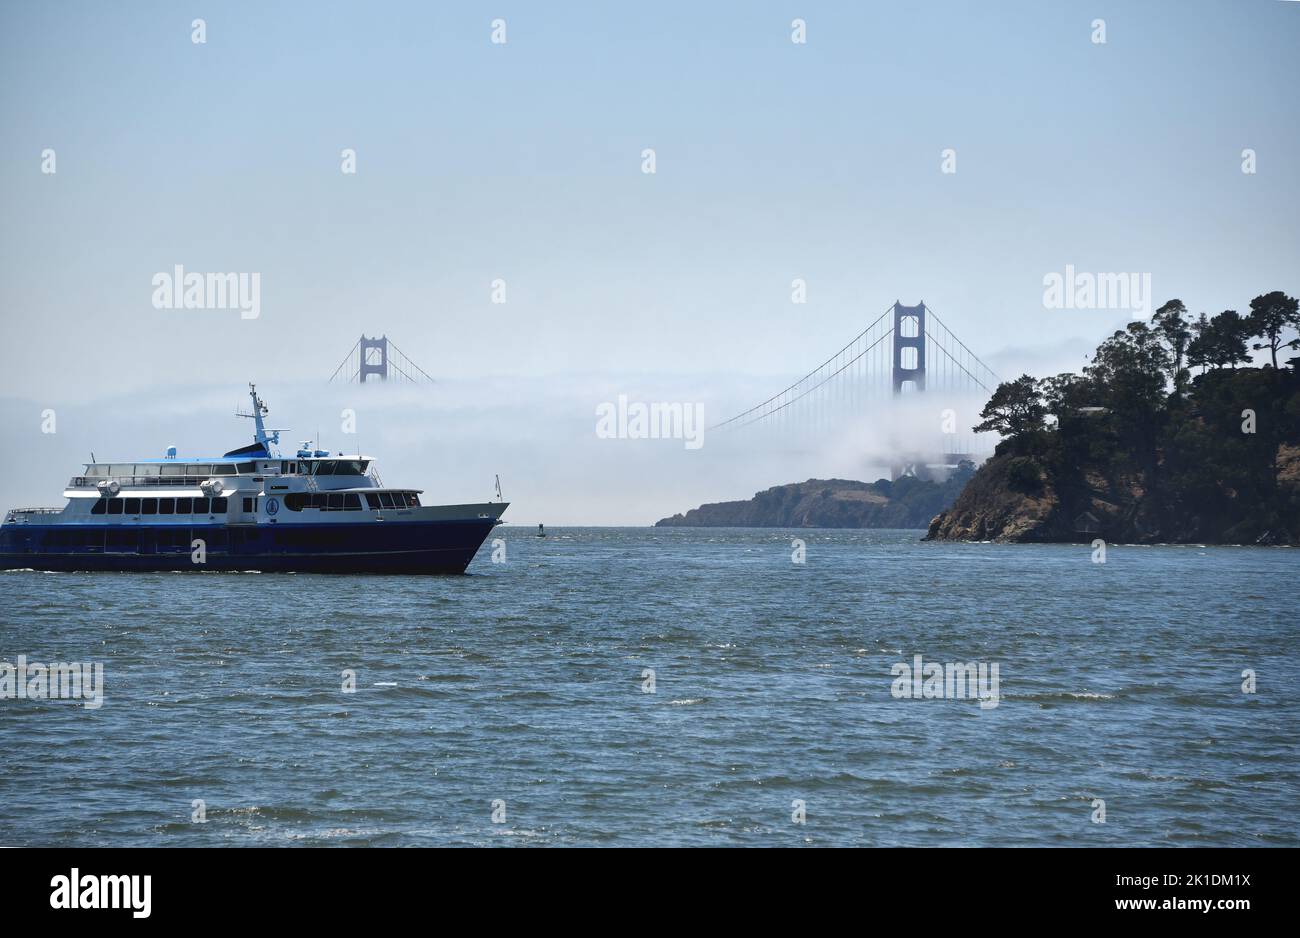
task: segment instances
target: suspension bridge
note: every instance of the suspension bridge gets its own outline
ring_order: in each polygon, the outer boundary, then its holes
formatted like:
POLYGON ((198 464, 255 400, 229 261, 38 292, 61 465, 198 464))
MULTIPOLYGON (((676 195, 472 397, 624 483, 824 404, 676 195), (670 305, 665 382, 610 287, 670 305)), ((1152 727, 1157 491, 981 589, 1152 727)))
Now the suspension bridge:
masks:
POLYGON ((894 475, 943 476, 965 458, 974 460, 981 448, 970 431, 974 417, 999 383, 1000 379, 923 302, 911 307, 896 301, 840 350, 798 380, 763 401, 707 429, 713 432, 757 428, 786 436, 842 432, 854 421, 882 419, 888 404, 912 426, 900 428, 896 420, 893 427, 894 475))
POLYGON ((385 335, 377 338, 369 338, 362 334, 330 378, 330 382, 355 383, 365 383, 369 379, 402 384, 426 385, 434 383, 434 379, 406 356, 385 335))

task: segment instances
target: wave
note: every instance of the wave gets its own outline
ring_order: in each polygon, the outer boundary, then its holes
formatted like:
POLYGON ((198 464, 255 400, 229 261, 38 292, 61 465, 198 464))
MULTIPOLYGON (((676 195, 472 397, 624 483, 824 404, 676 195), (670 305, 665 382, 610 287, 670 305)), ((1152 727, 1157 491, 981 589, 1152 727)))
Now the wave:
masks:
POLYGON ((1057 692, 1035 692, 1024 694, 1004 693, 1000 694, 1000 699, 1030 702, 1078 701, 1107 701, 1119 699, 1116 694, 1083 691, 1079 692, 1059 691, 1057 692))

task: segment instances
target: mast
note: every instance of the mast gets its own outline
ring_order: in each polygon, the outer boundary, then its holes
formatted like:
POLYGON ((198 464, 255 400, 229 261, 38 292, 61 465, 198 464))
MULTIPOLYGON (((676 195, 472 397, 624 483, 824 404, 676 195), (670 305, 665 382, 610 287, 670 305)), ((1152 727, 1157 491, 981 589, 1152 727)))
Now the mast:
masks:
POLYGON ((269 413, 269 408, 256 392, 255 384, 250 382, 250 394, 253 404, 253 413, 236 412, 236 416, 251 418, 255 420, 255 432, 254 441, 263 447, 269 456, 274 457, 278 455, 273 448, 279 441, 280 429, 272 429, 268 431, 264 424, 263 417, 269 413))

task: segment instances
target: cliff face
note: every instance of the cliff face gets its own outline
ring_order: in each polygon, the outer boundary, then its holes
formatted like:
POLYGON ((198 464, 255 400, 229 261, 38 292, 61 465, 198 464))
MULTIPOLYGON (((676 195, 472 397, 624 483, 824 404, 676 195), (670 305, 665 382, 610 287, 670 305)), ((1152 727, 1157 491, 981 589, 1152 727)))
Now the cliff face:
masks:
POLYGON ((993 458, 980 469, 950 509, 933 518, 926 539, 1014 542, 1089 542, 1097 537, 1109 541, 1137 542, 1185 539, 1184 531, 1172 531, 1168 519, 1154 518, 1138 480, 1121 475, 1109 479, 1095 472, 1086 473, 1078 485, 1054 481, 1050 472, 1036 459, 1003 454, 993 458))
POLYGON ((811 479, 805 482, 779 486, 757 493, 751 500, 706 504, 682 514, 657 521, 656 526, 879 528, 925 528, 936 513, 949 506, 971 474, 966 471, 941 484, 906 477, 893 482, 882 479, 874 483, 837 479, 827 480, 811 479))
POLYGON ((1276 453, 1277 485, 1281 500, 1267 507, 1229 487, 1217 501, 1198 492, 1175 489, 1147 492, 1137 473, 1105 472, 1090 466, 1077 473, 1055 473, 1040 458, 1001 453, 982 466, 949 509, 932 519, 926 540, 1088 543, 1097 538, 1118 543, 1300 544, 1300 447, 1284 445, 1276 453))
POLYGON ((934 517, 928 527, 927 539, 1021 541, 1051 540, 1059 513, 1060 502, 1052 485, 1041 482, 1038 488, 1029 492, 1014 490, 1009 478, 1010 457, 995 457, 979 469, 949 509, 934 517))

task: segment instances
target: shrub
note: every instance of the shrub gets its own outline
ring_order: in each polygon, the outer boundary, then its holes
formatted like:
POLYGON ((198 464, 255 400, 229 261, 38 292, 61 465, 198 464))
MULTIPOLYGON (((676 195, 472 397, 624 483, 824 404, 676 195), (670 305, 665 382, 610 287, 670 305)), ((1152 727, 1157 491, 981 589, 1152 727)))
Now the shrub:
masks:
POLYGON ((1040 468, 1034 459, 1026 457, 1017 457, 1010 460, 1007 470, 1008 487, 1012 490, 1024 494, 1034 494, 1040 491, 1043 482, 1040 468))

